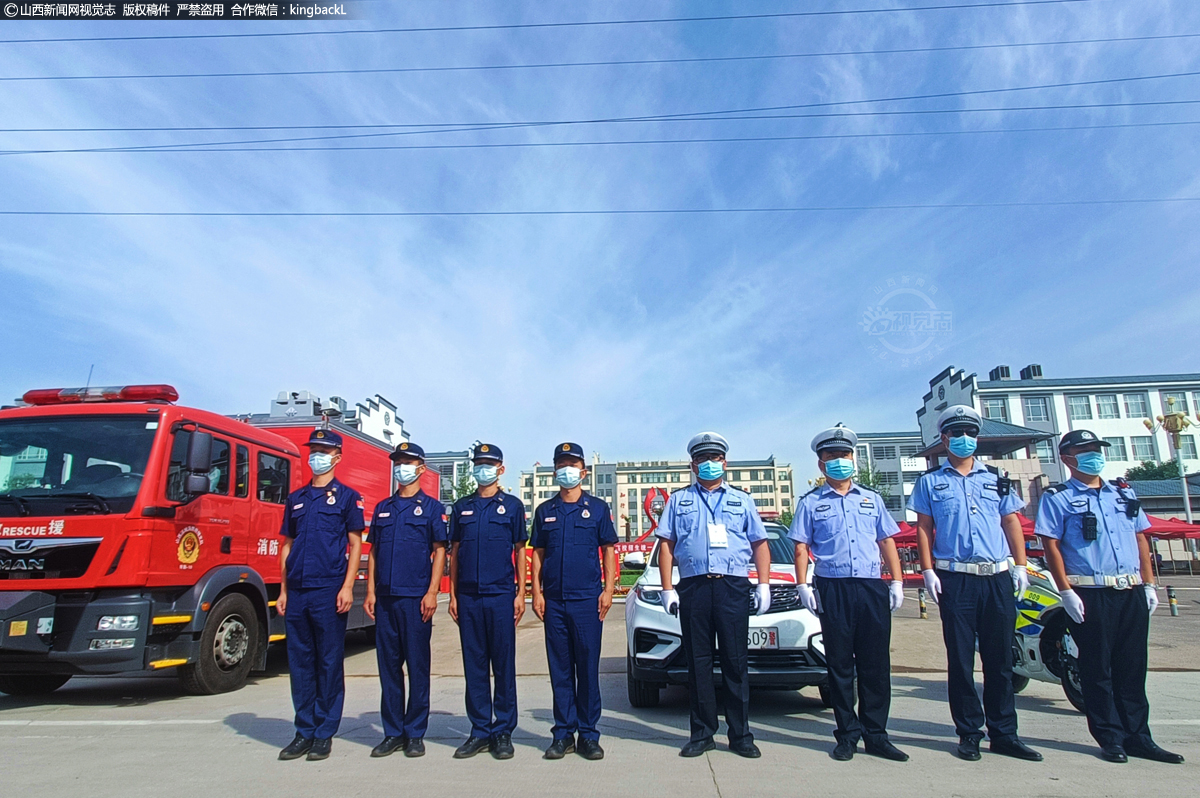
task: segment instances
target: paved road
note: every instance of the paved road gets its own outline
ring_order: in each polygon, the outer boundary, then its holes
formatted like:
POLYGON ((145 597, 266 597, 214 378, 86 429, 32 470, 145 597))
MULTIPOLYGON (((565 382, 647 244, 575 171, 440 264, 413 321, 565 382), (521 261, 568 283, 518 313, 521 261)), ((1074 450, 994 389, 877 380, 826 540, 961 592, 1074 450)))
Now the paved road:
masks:
MULTIPOLYGON (((373 650, 351 636, 345 721, 329 762, 276 762, 275 753, 292 735, 288 682, 281 655, 273 653, 270 671, 237 693, 205 697, 182 696, 170 675, 74 680, 47 700, 36 702, 0 697, 3 795, 64 795, 70 790, 91 796, 214 796, 267 790, 287 796, 379 795, 383 790, 497 796, 601 795, 616 791, 654 789, 655 794, 693 798, 818 793, 853 796, 882 791, 890 796, 974 795, 1087 796, 1191 793, 1200 774, 1200 672, 1154 671, 1149 680, 1155 734, 1161 743, 1185 754, 1190 762, 1177 768, 1136 761, 1121 767, 1099 761, 1082 717, 1069 707, 1057 686, 1033 683, 1018 699, 1023 737, 1044 751, 1048 761, 1034 765, 986 755, 981 763, 963 763, 949 753, 955 740, 945 704, 944 675, 911 663, 913 652, 937 641, 938 623, 903 612, 896 624, 896 653, 899 672, 894 676, 893 739, 913 755, 912 762, 897 765, 861 755, 849 764, 830 760, 832 718, 812 692, 758 692, 752 702, 752 723, 765 756, 749 762, 720 749, 696 761, 675 756, 687 733, 687 701, 683 689, 668 689, 656 710, 632 710, 625 697, 623 619, 619 605, 606 626, 603 681, 606 760, 595 764, 573 757, 561 762, 543 762, 539 755, 550 739, 550 695, 539 623, 528 613, 519 630, 520 716, 515 760, 497 763, 485 755, 462 763, 449 757, 469 729, 462 712, 463 684, 454 627, 442 613, 436 625, 432 715, 426 758, 372 760, 366 755, 381 736, 373 650)), ((1179 618, 1155 617, 1155 636, 1175 658, 1190 650, 1192 667, 1200 667, 1199 605, 1192 603, 1179 618)), ((920 655, 937 664, 938 653, 920 655)))

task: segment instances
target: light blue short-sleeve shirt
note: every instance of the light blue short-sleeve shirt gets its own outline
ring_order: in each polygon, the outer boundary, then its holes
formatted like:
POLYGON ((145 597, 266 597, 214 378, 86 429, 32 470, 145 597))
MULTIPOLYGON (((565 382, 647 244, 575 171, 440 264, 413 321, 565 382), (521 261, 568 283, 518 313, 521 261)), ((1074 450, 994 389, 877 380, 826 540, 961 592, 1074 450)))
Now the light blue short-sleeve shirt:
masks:
POLYGON ((751 543, 767 539, 767 534, 752 498, 748 493, 723 483, 716 490, 709 491, 696 484, 671 494, 662 513, 656 536, 674 543, 674 557, 682 579, 710 573, 741 577, 748 577, 751 557, 751 543), (718 548, 709 546, 708 527, 710 520, 726 526, 727 546, 718 548))
POLYGON ((976 459, 972 470, 964 477, 948 461, 940 467, 925 473, 918 479, 908 504, 908 509, 933 518, 934 533, 933 558, 960 562, 1002 562, 1010 555, 1009 545, 1000 522, 1002 517, 1019 511, 1026 504, 1014 491, 1003 497, 998 494, 998 475, 976 459))
POLYGON ((814 574, 824 578, 879 578, 881 574, 881 560, 878 544, 899 532, 899 527, 887 511, 881 496, 872 490, 853 483, 846 495, 841 495, 827 484, 803 496, 799 501, 789 534, 792 540, 807 545, 816 562, 814 574))
POLYGON ((1127 515, 1128 502, 1137 498, 1131 487, 1119 488, 1108 482, 1103 482, 1100 488, 1090 488, 1073 478, 1062 485, 1049 488, 1042 494, 1035 530, 1038 535, 1059 540, 1066 573, 1077 576, 1102 577, 1140 574, 1141 563, 1137 535, 1150 527, 1149 520, 1140 508, 1133 519, 1127 515), (1097 521, 1096 539, 1088 542, 1083 535, 1083 518, 1088 511, 1095 514, 1097 521))

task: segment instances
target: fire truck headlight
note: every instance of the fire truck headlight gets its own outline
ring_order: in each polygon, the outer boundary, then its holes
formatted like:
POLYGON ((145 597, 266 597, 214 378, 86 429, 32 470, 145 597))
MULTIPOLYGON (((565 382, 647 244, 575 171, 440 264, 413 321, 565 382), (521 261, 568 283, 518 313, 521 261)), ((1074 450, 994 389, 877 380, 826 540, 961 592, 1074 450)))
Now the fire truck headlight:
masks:
POLYGON ((139 615, 119 615, 117 616, 101 616, 98 621, 97 626, 97 631, 136 631, 139 627, 139 615))

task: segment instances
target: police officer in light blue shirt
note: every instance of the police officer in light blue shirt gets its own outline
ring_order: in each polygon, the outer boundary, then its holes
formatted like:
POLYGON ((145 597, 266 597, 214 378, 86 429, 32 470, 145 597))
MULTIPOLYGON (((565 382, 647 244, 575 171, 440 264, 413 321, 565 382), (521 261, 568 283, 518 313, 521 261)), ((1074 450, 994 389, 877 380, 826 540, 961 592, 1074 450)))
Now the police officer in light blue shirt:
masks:
POLYGON ((692 758, 715 748, 714 736, 718 727, 717 701, 714 678, 714 641, 719 658, 730 750, 749 759, 761 756, 748 725, 749 686, 747 658, 749 615, 756 608, 759 615, 770 608, 770 558, 767 535, 750 494, 724 483, 727 440, 713 431, 695 435, 687 446, 697 482, 670 495, 655 533, 660 543, 659 560, 663 607, 669 612, 679 612, 688 673, 691 735, 679 755, 692 758), (759 582, 752 595, 748 576, 752 557, 759 582), (675 591, 673 568, 678 563, 680 580, 675 591))
POLYGON ((817 434, 811 445, 827 481, 799 499, 789 536, 795 543, 795 563, 798 589, 804 606, 820 616, 829 678, 829 691, 836 722, 834 760, 845 761, 852 759, 859 739, 863 737, 867 753, 895 761, 906 761, 909 756, 890 743, 886 728, 890 703, 890 614, 903 604, 903 579, 898 552, 892 537, 900 531, 879 494, 853 482, 856 434, 840 424, 817 434), (815 561, 815 591, 806 583, 810 551, 815 561), (891 580, 886 586, 881 578, 881 556, 886 558, 891 580), (858 713, 853 702, 856 676, 859 696, 858 713))
POLYGON ((948 661, 948 699, 960 743, 955 753, 967 761, 980 760, 979 745, 985 718, 992 752, 1030 761, 1040 761, 1043 757, 1018 739, 1012 673, 1017 598, 1028 586, 1024 538, 1017 513, 1024 505, 1006 475, 974 458, 982 419, 972 407, 958 405, 947 408, 937 420, 941 439, 948 452, 947 462, 925 472, 917 481, 908 505, 917 515, 918 550, 927 590, 939 606, 948 661), (983 664, 984 686, 982 707, 973 682, 976 646, 983 664), (1007 559, 1011 553, 1015 565, 1011 569, 1007 559))
POLYGON ((1073 430, 1062 436, 1059 446, 1060 457, 1071 473, 1071 480, 1045 489, 1040 504, 1036 528, 1044 543, 1047 564, 1061 592, 1063 606, 1069 617, 1069 630, 1078 647, 1080 678, 1089 728, 1107 762, 1123 763, 1131 756, 1174 764, 1183 763, 1183 756, 1161 749, 1152 739, 1148 725, 1149 707, 1145 692, 1149 619, 1158 604, 1146 531, 1151 525, 1132 489, 1123 478, 1105 482, 1100 476, 1106 463, 1102 448, 1110 445, 1088 430, 1073 430))

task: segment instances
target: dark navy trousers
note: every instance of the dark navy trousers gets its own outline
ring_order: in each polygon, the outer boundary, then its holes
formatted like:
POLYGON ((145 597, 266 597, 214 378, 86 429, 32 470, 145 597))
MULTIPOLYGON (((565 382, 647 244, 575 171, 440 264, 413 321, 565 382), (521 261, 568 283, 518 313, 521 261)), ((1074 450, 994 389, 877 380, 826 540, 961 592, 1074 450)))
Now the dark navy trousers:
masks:
POLYGON ((681 579, 677 586, 679 595, 682 644, 686 654, 690 705, 690 741, 710 740, 718 731, 718 712, 716 686, 713 678, 715 661, 719 659, 725 714, 731 746, 754 742, 749 726, 748 630, 752 599, 749 579, 742 577, 711 577, 702 575, 681 579))
POLYGON ((990 741, 1008 742, 1017 737, 1017 723, 1013 685, 1013 648, 1017 610, 1012 577, 1008 571, 988 576, 984 576, 937 570, 943 589, 939 605, 947 654, 949 703, 957 734, 961 737, 981 737, 985 719, 990 741), (982 706, 975 687, 974 670, 976 646, 982 663, 984 687, 982 706))
POLYGON ((1076 591, 1084 603, 1084 623, 1080 624, 1068 619, 1069 630, 1079 649, 1079 670, 1089 729, 1100 746, 1120 746, 1145 749, 1153 743, 1148 724, 1149 707, 1145 690, 1148 656, 1149 613, 1144 590, 1140 587, 1126 590, 1086 586, 1076 591))
POLYGON ((457 596, 458 619, 466 685, 466 711, 472 726, 471 736, 485 738, 500 734, 512 734, 517 725, 514 606, 515 592, 496 595, 475 595, 460 592, 457 596))
POLYGON ((598 724, 601 714, 601 699, 599 673, 603 625, 599 618, 597 598, 573 600, 546 599, 544 627, 550 677, 553 691, 553 740, 562 739, 577 732, 582 739, 599 740, 598 724))
POLYGON ((421 619, 421 597, 378 596, 376 608, 376 649, 381 685, 381 717, 385 736, 403 736, 413 739, 423 738, 427 729, 430 705, 430 672, 432 620, 426 622, 421 619), (408 673, 409 692, 406 706, 404 675, 405 667, 408 673))
POLYGON ((337 614, 336 600, 341 584, 330 587, 306 588, 288 588, 285 618, 289 672, 297 733, 306 738, 330 739, 337 733, 342 715, 345 691, 343 661, 348 614, 337 614))
POLYGON ((890 706, 890 642, 891 622, 887 582, 878 578, 824 578, 814 577, 814 584, 819 595, 821 611, 820 617, 829 678, 829 690, 837 727, 835 739, 855 743, 864 738, 869 745, 879 744, 888 740, 886 728, 890 706), (857 675, 858 685, 858 708, 856 713, 854 701, 854 682, 857 675))

